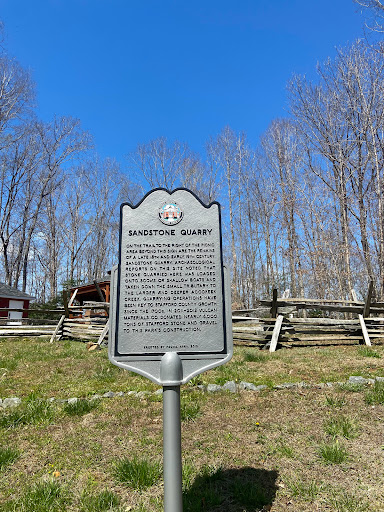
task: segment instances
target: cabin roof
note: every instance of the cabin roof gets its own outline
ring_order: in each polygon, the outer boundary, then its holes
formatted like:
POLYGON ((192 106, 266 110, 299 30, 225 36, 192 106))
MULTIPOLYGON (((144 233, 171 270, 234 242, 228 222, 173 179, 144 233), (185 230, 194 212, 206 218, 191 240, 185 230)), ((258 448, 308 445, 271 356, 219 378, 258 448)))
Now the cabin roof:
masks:
POLYGON ((18 299, 31 300, 36 298, 24 292, 19 291, 17 288, 8 285, 0 282, 0 297, 3 298, 18 299))

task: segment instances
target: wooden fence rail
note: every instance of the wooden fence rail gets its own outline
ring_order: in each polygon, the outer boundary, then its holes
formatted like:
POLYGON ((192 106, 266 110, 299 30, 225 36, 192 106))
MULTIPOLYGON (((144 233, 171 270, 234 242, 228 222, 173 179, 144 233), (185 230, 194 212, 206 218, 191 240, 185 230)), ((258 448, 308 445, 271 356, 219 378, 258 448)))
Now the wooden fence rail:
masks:
POLYGON ((7 308, 0 308, 0 312, 18 311, 41 316, 47 314, 53 315, 57 318, 35 318, 31 317, 14 320, 4 317, 0 317, 0 338, 4 337, 37 336, 46 336, 50 337, 51 342, 64 337, 85 341, 92 341, 100 343, 104 340, 108 332, 108 319, 109 303, 86 303, 82 305, 73 305, 74 294, 64 308, 49 309, 31 308, 27 309, 7 308))
POLYGON ((356 293, 351 289, 351 300, 342 299, 338 300, 325 299, 290 298, 286 290, 282 298, 277 298, 277 291, 273 290, 273 300, 260 300, 257 307, 249 310, 235 310, 232 317, 234 338, 236 342, 259 345, 273 352, 278 343, 283 346, 333 344, 338 343, 360 343, 371 346, 372 342, 381 342, 384 338, 384 303, 373 300, 373 283, 370 282, 365 302, 357 300, 356 293), (314 309, 317 316, 320 312, 324 317, 299 317, 302 311, 307 312, 314 309), (269 308, 270 317, 257 316, 264 309, 269 308))
MULTIPOLYGON (((273 352, 278 345, 289 347, 297 346, 364 343, 368 345, 384 342, 384 303, 374 300, 373 285, 370 284, 365 301, 359 301, 352 289, 350 300, 314 299, 299 297, 289 297, 289 290, 286 290, 280 299, 277 295, 277 290, 273 291, 272 300, 260 300, 255 308, 246 310, 236 310, 232 311, 233 335, 235 342, 268 349, 273 352), (322 317, 310 317, 311 310, 322 317), (305 318, 299 316, 306 312, 305 318)), ((100 343, 104 340, 108 333, 109 325, 108 319, 109 303, 88 303, 81 306, 74 306, 71 299, 64 309, 41 310, 36 308, 16 310, 42 314, 45 312, 57 315, 57 320, 31 318, 19 320, 20 325, 9 325, 9 319, 0 317, 0 337, 9 336, 50 336, 52 342, 63 337, 100 343)), ((13 308, 0 308, 0 312, 14 310, 13 308)))

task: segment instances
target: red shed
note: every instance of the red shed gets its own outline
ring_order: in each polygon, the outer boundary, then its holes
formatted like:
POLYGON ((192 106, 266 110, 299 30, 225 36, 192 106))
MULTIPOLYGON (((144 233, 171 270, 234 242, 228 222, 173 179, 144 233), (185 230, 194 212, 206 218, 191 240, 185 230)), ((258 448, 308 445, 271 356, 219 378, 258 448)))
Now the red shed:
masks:
POLYGON ((35 298, 24 292, 20 292, 19 290, 4 283, 0 283, 0 318, 7 318, 11 321, 8 323, 22 323, 19 321, 23 318, 28 318, 28 311, 1 311, 1 308, 22 309, 29 309, 29 302, 35 298))

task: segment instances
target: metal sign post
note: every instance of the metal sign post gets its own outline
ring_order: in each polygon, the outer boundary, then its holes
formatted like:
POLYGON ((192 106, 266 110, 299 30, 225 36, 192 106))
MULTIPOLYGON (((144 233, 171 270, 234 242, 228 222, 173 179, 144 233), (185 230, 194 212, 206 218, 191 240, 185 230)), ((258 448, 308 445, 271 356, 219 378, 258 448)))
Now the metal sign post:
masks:
POLYGON ((167 512, 182 512, 182 468, 181 445, 180 385, 182 377, 182 363, 180 358, 176 352, 168 352, 163 356, 161 364, 161 377, 168 382, 174 381, 175 385, 163 386, 163 463, 164 485, 164 510, 167 512))
POLYGON ((181 428, 180 421, 180 386, 198 374, 230 361, 233 352, 230 290, 228 273, 223 264, 222 250, 220 206, 216 201, 206 206, 188 189, 180 189, 170 192, 164 189, 155 189, 145 196, 138 205, 122 204, 121 209, 119 264, 112 270, 111 291, 109 358, 113 364, 140 374, 163 386, 164 496, 164 512, 182 512, 181 428))
POLYGON ((181 430, 180 407, 180 386, 163 386, 163 460, 164 482, 164 510, 167 512, 182 512, 182 469, 181 446, 181 430))

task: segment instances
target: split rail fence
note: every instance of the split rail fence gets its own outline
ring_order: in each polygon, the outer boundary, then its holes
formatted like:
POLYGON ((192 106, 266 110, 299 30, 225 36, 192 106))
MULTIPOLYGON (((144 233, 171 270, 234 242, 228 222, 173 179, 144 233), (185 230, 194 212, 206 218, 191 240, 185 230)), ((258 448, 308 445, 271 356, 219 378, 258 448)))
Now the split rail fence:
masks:
MULTIPOLYGON (((351 289, 351 300, 291 298, 287 289, 280 299, 275 288, 271 300, 260 300, 255 308, 246 310, 236 310, 232 312, 233 331, 234 343, 257 347, 274 352, 278 345, 284 347, 344 344, 365 344, 369 346, 373 343, 382 343, 384 338, 384 303, 373 299, 373 283, 370 283, 365 301, 357 300, 356 293, 351 289)), ((18 310, 40 315, 47 314, 50 318, 41 319, 32 317, 18 320, 19 325, 11 325, 7 318, 0 318, 0 337, 40 336, 49 337, 51 342, 65 338, 69 338, 100 345, 107 340, 109 328, 109 304, 104 302, 87 302, 80 306, 74 305, 76 290, 63 309, 45 310, 38 309, 18 310)), ((0 311, 9 311, 9 309, 0 309, 0 311)))
MULTIPOLYGON (((70 312, 77 316, 73 318, 65 317, 63 310, 44 310, 45 313, 60 317, 59 321, 56 319, 48 319, 26 318, 18 320, 17 325, 14 323, 10 324, 8 318, 0 318, 0 339, 6 337, 18 337, 23 336, 27 337, 38 336, 49 337, 54 341, 63 338, 71 338, 86 341, 94 341, 99 339, 103 333, 103 340, 107 334, 106 326, 108 328, 108 317, 95 316, 92 314, 94 310, 99 310, 101 306, 87 305, 83 306, 74 306, 70 312), (84 311, 89 312, 89 317, 85 316, 80 316, 84 311)), ((37 310, 31 309, 27 310, 17 309, 17 311, 27 311, 30 313, 37 313, 41 314, 43 310, 37 310)), ((0 308, 0 311, 10 311, 6 308, 0 308)), ((16 311, 13 307, 12 311, 16 311)))
POLYGON ((289 290, 286 290, 281 298, 277 298, 277 289, 273 290, 272 300, 260 300, 256 308, 248 310, 233 310, 233 335, 235 343, 256 346, 274 352, 278 344, 283 347, 343 344, 365 344, 370 346, 374 343, 381 343, 384 337, 384 303, 373 300, 373 283, 370 283, 365 302, 357 300, 355 291, 351 289, 351 300, 344 300, 289 298, 289 290))
POLYGON ((109 308, 109 304, 104 302, 86 302, 82 305, 74 305, 77 291, 76 289, 69 301, 64 303, 64 308, 56 309, 29 309, 1 308, 0 311, 7 312, 11 310, 14 311, 27 312, 31 317, 19 319, 15 323, 6 318, 0 318, 0 339, 3 337, 18 337, 23 336, 27 337, 36 336, 50 337, 51 343, 62 338, 67 338, 76 339, 80 341, 97 343, 100 346, 106 339, 109 328, 109 320, 108 316, 109 308), (51 318, 34 318, 34 315, 39 317, 46 315, 51 318))

